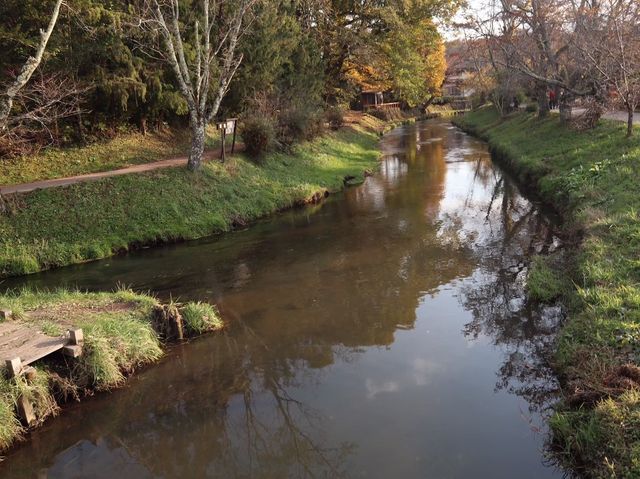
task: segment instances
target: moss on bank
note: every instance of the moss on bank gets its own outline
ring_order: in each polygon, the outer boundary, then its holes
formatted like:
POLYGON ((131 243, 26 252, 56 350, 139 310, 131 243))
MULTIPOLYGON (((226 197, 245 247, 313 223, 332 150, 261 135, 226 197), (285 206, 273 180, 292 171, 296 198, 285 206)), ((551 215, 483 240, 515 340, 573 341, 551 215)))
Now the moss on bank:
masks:
MULTIPOLYGON (((85 338, 82 356, 72 361, 64 361, 58 356, 54 355, 37 362, 35 376, 28 379, 24 377, 9 379, 0 370, 0 452, 25 435, 26 430, 16 415, 16 405, 20 396, 24 396, 33 406, 37 421, 32 426, 38 426, 49 417, 58 413, 59 404, 70 399, 80 399, 85 392, 107 390, 120 386, 128 375, 140 367, 158 360, 163 354, 161 338, 154 328, 157 323, 156 314, 160 306, 155 298, 125 290, 109 293, 87 293, 63 290, 48 292, 26 290, 0 295, 0 306, 13 310, 13 319, 36 331, 40 331, 49 336, 62 336, 67 329, 82 328, 85 338)), ((188 303, 184 305, 171 305, 183 315, 187 334, 194 336, 222 329, 223 323, 214 307, 201 303, 188 303)))
POLYGON ((0 277, 27 274, 50 268, 103 258, 135 246, 185 239, 193 239, 229 230, 234 226, 310 200, 319 192, 340 190, 345 176, 362 180, 366 170, 375 168, 379 154, 377 147, 378 134, 375 129, 355 125, 311 142, 298 146, 292 154, 271 154, 259 165, 243 157, 235 157, 226 163, 208 162, 195 174, 182 167, 110 178, 99 181, 5 197, 4 213, 0 214, 0 277))
MULTIPOLYGON (((576 254, 576 270, 570 279, 576 284, 566 299, 571 308, 567 322, 559 335, 556 362, 564 386, 565 400, 558 406, 551 425, 562 462, 583 474, 592 477, 640 477, 640 400, 640 370, 636 366, 640 361, 640 189, 640 140, 624 138, 624 124, 604 121, 594 130, 581 132, 562 126, 556 117, 538 121, 534 114, 520 113, 502 121, 493 108, 485 108, 454 120, 458 125, 488 141, 499 157, 524 185, 535 190, 564 216, 567 228, 583 238, 576 254)), ((543 268, 538 268, 532 289, 545 300, 555 294, 556 287, 548 279, 566 280, 543 268)))

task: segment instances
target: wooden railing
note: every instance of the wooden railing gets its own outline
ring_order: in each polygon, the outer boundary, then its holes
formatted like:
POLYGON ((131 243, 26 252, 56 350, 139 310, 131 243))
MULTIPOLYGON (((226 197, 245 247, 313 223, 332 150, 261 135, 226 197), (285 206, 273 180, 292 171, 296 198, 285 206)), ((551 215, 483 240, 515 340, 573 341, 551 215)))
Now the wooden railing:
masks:
POLYGON ((400 103, 398 102, 392 102, 390 103, 385 103, 374 105, 365 105, 364 107, 364 111, 373 110, 371 109, 378 110, 399 110, 400 108, 400 103))

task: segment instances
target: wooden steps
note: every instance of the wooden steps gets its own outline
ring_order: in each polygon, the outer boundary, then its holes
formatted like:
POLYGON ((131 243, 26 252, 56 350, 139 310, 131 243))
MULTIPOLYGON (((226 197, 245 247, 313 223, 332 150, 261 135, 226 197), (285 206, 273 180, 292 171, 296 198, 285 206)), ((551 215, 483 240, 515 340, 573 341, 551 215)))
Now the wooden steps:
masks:
MULTIPOLYGON (((76 358, 82 354, 83 333, 81 329, 69 330, 66 334, 56 337, 48 336, 27 324, 11 320, 11 311, 3 310, 3 317, 4 321, 0 323, 0 360, 3 360, 6 368, 6 374, 10 377, 24 376, 28 383, 34 379, 36 371, 30 364, 51 354, 59 351, 68 356, 76 358)), ((29 426, 35 422, 36 418, 33 407, 25 397, 21 396, 18 400, 17 406, 18 412, 23 421, 29 426)))
POLYGON ((26 324, 14 321, 0 322, 0 358, 7 367, 9 376, 19 375, 24 367, 55 352, 60 351, 69 356, 78 357, 81 353, 81 345, 83 341, 82 330, 72 330, 63 336, 51 337, 26 324))

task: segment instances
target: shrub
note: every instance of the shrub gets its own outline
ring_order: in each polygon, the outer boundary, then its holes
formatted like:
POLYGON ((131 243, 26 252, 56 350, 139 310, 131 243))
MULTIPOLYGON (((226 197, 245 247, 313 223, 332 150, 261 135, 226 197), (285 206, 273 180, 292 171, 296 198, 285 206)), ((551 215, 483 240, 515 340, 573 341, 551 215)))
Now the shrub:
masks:
POLYGON ((185 305, 181 312, 185 326, 190 334, 198 335, 209 332, 221 329, 224 326, 215 307, 209 304, 200 302, 194 303, 193 302, 185 305))
POLYGON ((332 129, 336 130, 343 126, 344 122, 344 112, 339 106, 335 106, 328 109, 325 114, 326 115, 326 119, 332 129))
POLYGON ((526 106, 525 111, 530 113, 534 113, 538 111, 538 107, 537 103, 533 102, 529 102, 526 106))
POLYGON ((252 116, 244 120, 241 135, 248 155, 255 158, 260 157, 273 148, 275 141, 275 130, 273 122, 270 118, 263 116, 252 116))
POLYGON ((377 118, 384 121, 397 121, 403 119, 403 114, 400 110, 396 109, 389 109, 382 108, 378 109, 372 109, 367 112, 377 118))
POLYGON ((317 136, 322 133, 323 125, 323 118, 316 109, 308 107, 291 107, 280 114, 278 119, 279 127, 278 140, 281 145, 287 147, 304 140, 309 140, 317 136))

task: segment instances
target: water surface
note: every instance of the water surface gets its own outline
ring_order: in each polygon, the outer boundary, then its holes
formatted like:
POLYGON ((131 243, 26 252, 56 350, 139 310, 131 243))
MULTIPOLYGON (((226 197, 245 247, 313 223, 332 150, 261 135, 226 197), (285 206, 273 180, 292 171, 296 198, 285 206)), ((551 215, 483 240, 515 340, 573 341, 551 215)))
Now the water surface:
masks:
POLYGON ((122 284, 166 298, 213 301, 232 325, 226 334, 202 338, 173 349, 163 362, 135 376, 126 388, 71 407, 32 436, 30 442, 12 452, 0 469, 0 477, 184 478, 199 477, 242 478, 324 477, 411 478, 544 478, 562 475, 544 462, 545 429, 543 415, 556 382, 544 363, 544 353, 555 333, 559 310, 530 305, 523 290, 530 255, 554 250, 559 246, 548 217, 525 197, 491 160, 486 146, 444 122, 430 121, 397 129, 385 136, 380 173, 320 206, 286 213, 242 231, 203 241, 146 250, 100 262, 62 269, 6 283, 9 288, 23 282, 42 287, 65 285, 98 290, 122 284))

